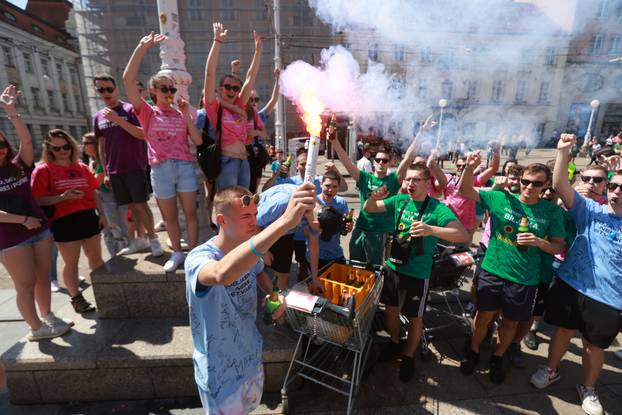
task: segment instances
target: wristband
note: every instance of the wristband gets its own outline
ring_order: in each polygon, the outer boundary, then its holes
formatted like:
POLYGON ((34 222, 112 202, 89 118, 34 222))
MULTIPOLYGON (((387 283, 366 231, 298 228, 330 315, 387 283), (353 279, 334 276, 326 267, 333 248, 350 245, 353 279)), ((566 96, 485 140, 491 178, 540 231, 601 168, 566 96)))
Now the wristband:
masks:
POLYGON ((24 216, 24 220, 22 224, 25 224, 27 222, 28 218, 28 216, 24 216))
POLYGON ((7 119, 10 120, 17 119, 21 118, 21 115, 19 114, 17 114, 13 116, 9 115, 7 115, 7 119))
POLYGON ((214 39, 214 42, 217 42, 221 44, 224 43, 222 41, 218 39, 214 39))
POLYGON ((252 253, 256 256, 261 258, 262 257, 266 254, 264 253, 262 253, 257 250, 253 242, 252 237, 250 240, 249 238, 249 243, 251 250, 252 253))

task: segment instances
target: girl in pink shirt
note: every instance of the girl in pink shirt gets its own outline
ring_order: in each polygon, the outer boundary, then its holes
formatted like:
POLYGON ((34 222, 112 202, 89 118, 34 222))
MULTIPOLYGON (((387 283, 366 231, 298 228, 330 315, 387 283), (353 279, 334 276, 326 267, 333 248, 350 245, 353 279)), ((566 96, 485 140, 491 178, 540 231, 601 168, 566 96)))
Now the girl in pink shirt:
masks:
POLYGON ((235 75, 226 75, 221 78, 219 85, 219 97, 216 96, 216 73, 221 45, 225 41, 227 32, 220 23, 213 23, 214 39, 206 64, 204 89, 205 93, 204 106, 211 125, 217 128, 219 113, 221 118, 221 139, 222 162, 221 172, 216 181, 217 189, 233 185, 238 185, 248 188, 250 184, 250 169, 246 147, 250 142, 248 136, 248 123, 244 111, 251 95, 259 66, 262 46, 262 41, 260 36, 254 31, 255 52, 244 84, 235 75), (243 112, 233 111, 220 104, 221 100, 226 103, 238 106, 243 112))
POLYGON ((198 223, 196 207, 196 194, 198 183, 189 147, 188 136, 198 146, 202 141, 201 133, 195 127, 190 115, 188 103, 183 99, 177 99, 178 108, 172 107, 176 90, 173 79, 166 75, 158 74, 152 76, 149 82, 149 91, 156 105, 151 107, 142 97, 135 81, 142 59, 150 48, 167 39, 165 35, 151 33, 141 39, 130 59, 123 74, 123 78, 129 100, 134 108, 143 129, 148 146, 148 158, 151 169, 151 181, 166 227, 174 252, 164 266, 165 272, 173 272, 184 260, 181 245, 181 234, 178 219, 177 196, 180 200, 186 221, 189 247, 194 248, 198 241, 198 223))

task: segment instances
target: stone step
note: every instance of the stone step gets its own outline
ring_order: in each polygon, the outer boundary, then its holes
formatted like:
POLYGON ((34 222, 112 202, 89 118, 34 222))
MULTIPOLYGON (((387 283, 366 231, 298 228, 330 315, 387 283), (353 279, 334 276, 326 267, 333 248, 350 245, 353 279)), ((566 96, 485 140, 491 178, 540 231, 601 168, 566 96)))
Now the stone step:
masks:
MULTIPOLYGON (((73 319, 76 323, 72 331, 59 338, 37 342, 28 342, 25 338, 13 346, 0 357, 6 371, 7 385, 12 402, 16 404, 32 404, 81 401, 168 398, 196 396, 197 392, 194 380, 192 360, 193 345, 187 318, 148 318, 113 320, 100 318, 96 315, 80 317, 68 306, 56 314, 73 319)), ((263 358, 265 374, 265 391, 270 392, 279 392, 295 347, 297 337, 282 327, 265 326, 259 321, 258 326, 264 338, 263 358)), ((92 298, 92 289, 87 289, 84 296, 92 298)))

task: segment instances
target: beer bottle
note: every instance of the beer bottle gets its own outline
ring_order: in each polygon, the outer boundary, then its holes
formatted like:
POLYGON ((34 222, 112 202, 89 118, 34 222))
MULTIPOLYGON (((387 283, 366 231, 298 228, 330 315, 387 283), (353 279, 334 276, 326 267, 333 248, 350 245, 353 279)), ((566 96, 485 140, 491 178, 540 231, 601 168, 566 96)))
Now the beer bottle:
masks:
MULTIPOLYGON (((529 224, 527 219, 524 215, 521 219, 520 224, 518 228, 518 232, 517 235, 523 233, 528 233, 529 231, 529 224)), ((518 251, 522 252, 526 252, 528 250, 528 246, 527 245, 523 245, 517 244, 517 247, 518 251)))
POLYGON ((355 286, 356 282, 356 280, 355 276, 351 271, 348 275, 348 279, 347 284, 351 286, 355 286))
POLYGON ((332 297, 331 302, 334 304, 339 305, 340 303, 341 292, 340 285, 333 283, 332 290, 332 297))
POLYGON ((351 296, 348 289, 347 288, 343 288, 342 291, 339 305, 343 306, 341 307, 346 307, 350 297, 351 296))
POLYGON ((287 167, 287 171, 285 172, 280 171, 279 176, 281 178, 287 178, 289 170, 291 167, 293 160, 292 154, 289 154, 287 159, 284 161, 282 165, 287 167))
POLYGON ((356 273, 356 287, 359 288, 363 286, 365 282, 365 280, 361 272, 357 270, 356 273))
POLYGON ((282 304, 279 298, 278 288, 274 287, 272 292, 268 298, 265 303, 264 310, 264 314, 263 319, 265 324, 272 324, 273 322, 272 314, 276 311, 281 304, 282 304))
POLYGON ((421 256, 424 254, 424 250, 423 237, 412 237, 411 240, 411 245, 413 248, 414 252, 416 256, 421 256))
POLYGON ((343 227, 341 231, 341 235, 347 235, 348 231, 347 233, 346 227, 348 224, 353 222, 353 219, 354 209, 350 209, 349 213, 344 217, 343 222, 343 227))

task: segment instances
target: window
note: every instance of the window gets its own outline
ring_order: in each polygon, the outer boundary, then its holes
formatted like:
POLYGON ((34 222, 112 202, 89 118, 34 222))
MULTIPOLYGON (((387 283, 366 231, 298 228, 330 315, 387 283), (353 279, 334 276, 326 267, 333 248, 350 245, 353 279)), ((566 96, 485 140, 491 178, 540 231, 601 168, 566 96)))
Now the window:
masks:
POLYGON ((427 97, 427 84, 426 80, 421 79, 418 81, 417 92, 417 96, 421 98, 423 98, 427 97))
POLYGON ((200 7, 201 5, 201 0, 190 0, 190 6, 196 7, 200 7))
POLYGON ((69 112, 70 110, 70 106, 69 102, 68 95, 67 93, 62 93, 61 95, 64 108, 66 112, 69 112))
POLYGON ((199 21, 203 20, 202 17, 202 11, 199 9, 192 9, 189 11, 190 15, 190 20, 195 21, 199 21))
POLYGON ((68 83, 72 84, 73 82, 77 82, 76 74, 75 70, 70 68, 69 71, 69 76, 68 83))
POLYGON ((5 11, 2 12, 3 17, 8 20, 12 22, 16 22, 17 20, 15 16, 11 13, 5 10, 5 11))
POLYGON ((350 51, 351 51, 352 47, 352 44, 349 42, 345 42, 342 44, 344 48, 350 51))
POLYGON ((518 80, 517 82, 517 86, 515 98, 515 102, 518 103, 523 103, 525 102, 526 92, 526 85, 527 85, 526 81, 522 80, 518 80))
POLYGON ((33 105, 35 108, 39 109, 43 108, 41 96, 39 88, 31 88, 31 92, 33 105))
POLYGON ((47 95, 49 104, 51 109, 54 110, 58 110, 58 104, 56 101, 55 94, 53 90, 47 90, 47 95))
POLYGON ((395 45, 394 52, 394 60, 401 62, 404 61, 405 53, 405 47, 402 45, 395 45))
POLYGON ((548 102, 549 98, 550 83, 546 81, 542 82, 541 81, 540 88, 538 102, 543 103, 548 102))
POLYGON ((143 26, 146 24, 145 15, 143 14, 135 14, 127 16, 126 17, 126 25, 129 26, 143 26))
POLYGON ((64 78, 63 68, 61 63, 56 63, 56 70, 57 74, 56 74, 59 80, 64 80, 65 76, 64 78))
POLYGON ((554 48, 547 48, 545 58, 545 65, 553 65, 553 67, 556 63, 556 52, 554 48))
POLYGON ((370 42, 368 46, 368 59, 373 61, 377 61, 378 59, 378 44, 374 42, 370 42))
POLYGON ((13 54, 13 52, 11 48, 7 46, 2 46, 3 53, 5 61, 5 65, 11 67, 15 67, 15 60, 13 54))
POLYGON ((612 55, 619 55, 622 51, 622 36, 616 35, 618 36, 612 36, 610 39, 609 50, 609 54, 612 55))
POLYGON ((41 58, 41 64, 43 72, 43 76, 44 75, 50 76, 50 72, 48 60, 44 58, 41 58))
POLYGON ((424 47, 426 48, 423 48, 420 55, 420 59, 421 63, 426 64, 431 62, 431 49, 428 47, 424 47))
POLYGON ((475 101, 477 98, 477 81, 469 81, 467 87, 467 94, 466 99, 469 101, 475 101))
POLYGON ((255 13, 255 20, 262 21, 268 20, 267 19, 267 6, 264 0, 256 0, 255 3, 256 12, 255 13))
POLYGON ((79 96, 78 95, 74 95, 74 100, 76 104, 76 109, 78 113, 84 113, 84 108, 82 104, 83 104, 79 96))
POLYGON ((599 54, 602 47, 603 41, 603 36, 604 35, 598 34, 593 37, 592 44, 591 55, 595 55, 599 54))
POLYGON ((503 91, 503 86, 502 81, 498 80, 494 80, 496 81, 493 81, 492 92, 492 96, 491 98, 493 102, 497 102, 497 103, 502 101, 503 91))
POLYGON ((221 1, 222 9, 222 19, 225 21, 231 21, 235 20, 235 5, 233 0, 223 0, 221 1))
POLYGON ((47 136, 48 133, 50 129, 49 125, 43 125, 43 124, 40 126, 41 130, 41 135, 46 136, 47 136))
POLYGON ((34 68, 32 60, 32 55, 28 53, 24 52, 23 55, 25 70, 28 73, 34 73, 34 68))
POLYGON ((448 100, 452 100, 453 90, 453 84, 450 80, 446 80, 442 83, 441 88, 441 94, 443 95, 440 97, 448 100))
POLYGON ((599 0, 597 4, 597 17, 605 17, 607 16, 608 6, 608 0, 599 0))
POLYGON ((542 141, 544 137, 544 134, 546 123, 538 123, 536 127, 536 137, 537 137, 539 142, 543 142, 542 141))
POLYGON ((73 137, 77 140, 81 139, 80 138, 78 134, 78 130, 76 126, 70 126, 69 129, 69 131, 72 137, 73 137))

